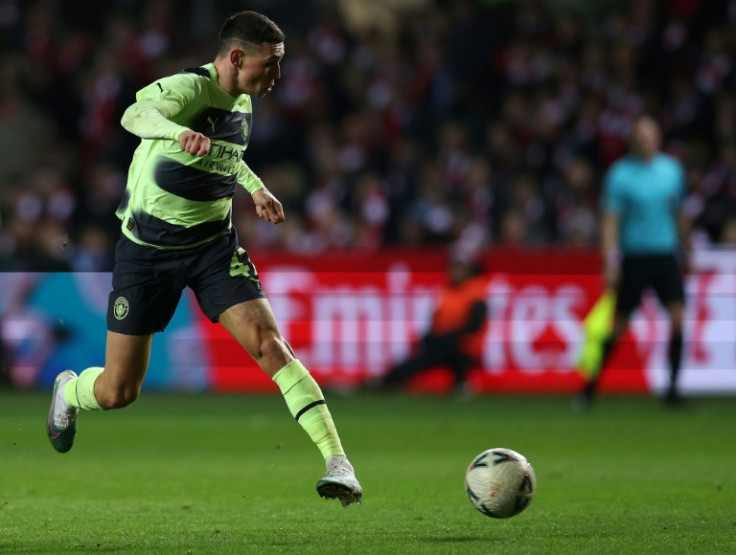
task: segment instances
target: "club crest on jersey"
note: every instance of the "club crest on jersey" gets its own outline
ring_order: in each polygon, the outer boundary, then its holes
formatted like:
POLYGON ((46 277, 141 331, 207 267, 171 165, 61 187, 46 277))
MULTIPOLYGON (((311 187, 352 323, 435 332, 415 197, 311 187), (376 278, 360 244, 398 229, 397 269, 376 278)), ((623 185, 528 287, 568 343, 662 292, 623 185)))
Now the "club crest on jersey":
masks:
POLYGON ((244 114, 241 123, 241 135, 246 145, 248 143, 249 135, 250 131, 249 126, 248 116, 244 114))
POLYGON ((113 307, 113 311, 114 317, 118 320, 122 320, 128 315, 129 311, 129 305, 128 301, 125 297, 121 296, 116 299, 113 307))

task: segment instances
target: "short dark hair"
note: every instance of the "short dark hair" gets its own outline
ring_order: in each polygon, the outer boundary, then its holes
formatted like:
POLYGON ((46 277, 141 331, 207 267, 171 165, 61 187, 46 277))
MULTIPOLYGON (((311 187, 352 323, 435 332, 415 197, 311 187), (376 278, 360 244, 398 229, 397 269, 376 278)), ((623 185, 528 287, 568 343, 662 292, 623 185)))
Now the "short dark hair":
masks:
POLYGON ((241 44, 248 43, 259 46, 264 42, 276 44, 284 42, 285 36, 282 30, 270 19, 264 15, 254 11, 241 11, 227 18, 221 28, 218 37, 218 52, 223 55, 235 44, 241 44))

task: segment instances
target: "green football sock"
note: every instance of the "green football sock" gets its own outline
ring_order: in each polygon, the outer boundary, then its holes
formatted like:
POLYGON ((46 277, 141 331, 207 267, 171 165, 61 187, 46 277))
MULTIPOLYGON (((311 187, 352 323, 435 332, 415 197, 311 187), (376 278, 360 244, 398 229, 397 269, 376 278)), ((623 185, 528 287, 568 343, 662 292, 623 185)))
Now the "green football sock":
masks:
POLYGON ((64 397, 67 403, 71 406, 86 410, 102 410, 95 396, 94 389, 95 382, 100 375, 105 369, 101 367, 92 367, 81 372, 78 378, 71 380, 65 385, 64 392, 64 397))
POLYGON ((330 412, 327 406, 319 386, 301 362, 295 359, 279 370, 272 379, 279 387, 291 413, 316 445, 325 459, 331 456, 344 456, 344 452, 330 412))

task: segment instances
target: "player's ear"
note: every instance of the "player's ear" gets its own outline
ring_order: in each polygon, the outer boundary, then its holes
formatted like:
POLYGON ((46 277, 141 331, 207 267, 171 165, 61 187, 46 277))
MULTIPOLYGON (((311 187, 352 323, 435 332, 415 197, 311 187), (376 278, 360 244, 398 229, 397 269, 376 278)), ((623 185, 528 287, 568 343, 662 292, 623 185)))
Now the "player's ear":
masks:
POLYGON ((240 67, 244 56, 244 52, 239 48, 234 48, 230 50, 229 57, 231 63, 236 67, 240 67))

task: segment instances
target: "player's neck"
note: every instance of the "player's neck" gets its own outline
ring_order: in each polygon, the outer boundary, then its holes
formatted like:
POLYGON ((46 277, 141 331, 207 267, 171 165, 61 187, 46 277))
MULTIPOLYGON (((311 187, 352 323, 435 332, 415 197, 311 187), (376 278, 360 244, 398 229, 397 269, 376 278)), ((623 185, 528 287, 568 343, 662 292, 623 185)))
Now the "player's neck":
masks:
POLYGON ((653 152, 635 152, 635 156, 642 162, 646 164, 651 163, 657 155, 657 151, 653 152))
POLYGON ((237 83, 236 76, 232 71, 232 69, 227 60, 224 58, 217 57, 213 63, 215 67, 217 76, 217 81, 220 87, 230 96, 234 98, 238 97, 241 93, 237 88, 237 83))

